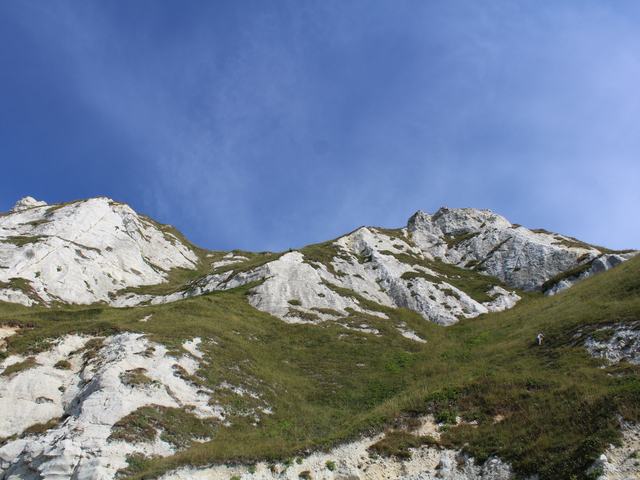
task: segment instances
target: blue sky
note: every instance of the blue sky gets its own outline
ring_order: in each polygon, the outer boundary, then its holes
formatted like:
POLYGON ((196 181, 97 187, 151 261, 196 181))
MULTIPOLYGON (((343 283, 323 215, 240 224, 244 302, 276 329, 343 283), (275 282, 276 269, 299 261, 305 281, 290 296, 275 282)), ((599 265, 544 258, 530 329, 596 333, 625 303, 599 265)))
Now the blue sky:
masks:
POLYGON ((0 209, 7 212, 19 198, 27 195, 52 203, 104 195, 121 201, 161 222, 173 224, 193 242, 206 248, 280 251, 334 238, 363 225, 399 228, 419 209, 431 214, 441 206, 487 208, 529 228, 544 228, 615 249, 640 247, 640 3, 619 1, 330 1, 245 0, 223 1, 65 1, 4 0, 0 5, 0 209))

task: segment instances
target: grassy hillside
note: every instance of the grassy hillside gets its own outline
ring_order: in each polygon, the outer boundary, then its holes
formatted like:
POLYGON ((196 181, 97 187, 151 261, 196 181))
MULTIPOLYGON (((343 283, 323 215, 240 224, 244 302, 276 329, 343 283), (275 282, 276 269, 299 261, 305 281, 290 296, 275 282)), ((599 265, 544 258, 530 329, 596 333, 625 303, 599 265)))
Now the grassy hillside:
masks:
MULTIPOLYGON (((216 292, 165 305, 119 309, 103 306, 59 306, 48 308, 0 304, 0 319, 31 327, 9 340, 9 352, 32 353, 46 349, 53 338, 72 331, 106 335, 118 330, 141 332, 181 353, 181 341, 200 336, 206 361, 190 380, 214 391, 211 401, 229 407, 231 426, 191 423, 177 412, 147 408, 134 413, 117 433, 148 439, 149 430, 141 427, 148 423, 164 426, 186 449, 167 459, 135 459, 129 473, 135 478, 157 474, 179 465, 229 461, 250 463, 258 459, 283 459, 301 455, 304 450, 327 447, 370 431, 412 424, 412 418, 429 412, 444 420, 460 414, 467 421, 478 420, 477 428, 464 424, 450 428, 441 439, 444 444, 463 447, 479 461, 498 454, 523 474, 539 473, 541 479, 579 477, 600 452, 619 437, 617 414, 638 422, 640 413, 640 367, 628 364, 602 368, 603 361, 589 357, 581 342, 599 325, 625 323, 637 325, 640 319, 640 255, 612 270, 586 280, 557 296, 527 295, 513 310, 462 321, 452 327, 440 327, 407 310, 386 308, 359 298, 365 308, 386 313, 390 320, 358 313, 383 334, 379 336, 346 329, 329 322, 319 325, 290 325, 250 307, 246 297, 252 285, 224 292, 216 292), (428 343, 423 344, 404 338, 392 325, 404 322, 428 343), (222 387, 224 381, 255 393, 258 398, 239 396, 222 387), (189 442, 190 433, 213 437, 206 443, 189 442), (539 347, 535 337, 541 330, 546 336, 545 344, 539 347), (260 413, 256 407, 269 407, 273 414, 260 413), (152 314, 149 322, 138 320, 152 314)), ((391 436, 386 451, 402 455, 407 445, 429 441, 423 438, 391 436)))

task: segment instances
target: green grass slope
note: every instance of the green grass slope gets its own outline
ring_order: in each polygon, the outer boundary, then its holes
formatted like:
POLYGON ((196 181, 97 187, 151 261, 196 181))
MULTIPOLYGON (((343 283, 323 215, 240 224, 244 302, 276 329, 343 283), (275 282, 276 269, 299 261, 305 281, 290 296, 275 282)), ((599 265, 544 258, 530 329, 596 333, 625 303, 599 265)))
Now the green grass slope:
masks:
MULTIPOLYGON (((132 414, 124 425, 160 425, 176 439, 188 439, 191 431, 212 439, 205 443, 183 441, 185 449, 165 459, 135 458, 128 473, 134 478, 157 476, 168 469, 187 464, 202 465, 214 462, 253 462, 258 459, 284 459, 299 455, 307 449, 324 448, 354 438, 359 434, 411 424, 413 418, 429 412, 444 420, 460 414, 467 421, 477 420, 477 427, 465 423, 449 428, 440 443, 464 448, 480 462, 495 454, 512 463, 519 474, 539 474, 541 478, 586 478, 583 472, 603 449, 620 438, 617 414, 634 421, 640 420, 640 367, 626 364, 603 368, 602 360, 591 358, 581 343, 596 327, 621 323, 637 325, 640 320, 640 255, 607 272, 583 281, 557 296, 527 295, 516 307, 508 311, 465 320, 451 327, 440 327, 407 310, 382 307, 360 298, 363 307, 387 313, 389 321, 368 314, 364 319, 381 332, 380 336, 346 329, 329 322, 318 325, 289 325, 250 306, 246 298, 253 285, 191 298, 171 304, 121 309, 104 306, 61 306, 50 308, 0 304, 0 322, 18 323, 26 327, 18 336, 8 338, 8 352, 32 354, 47 348, 52 340, 70 331, 109 334, 118 331, 141 332, 181 353, 181 341, 200 336, 205 357, 200 369, 190 380, 215 392, 210 401, 226 406, 232 426, 188 422, 177 412, 146 408, 132 414), (428 342, 424 345, 405 338, 392 325, 403 322, 428 342), (222 387, 224 381, 256 393, 259 398, 237 395, 222 387), (543 346, 537 345, 536 336, 541 330, 547 337, 543 346), (268 406, 273 414, 260 413, 256 408, 268 406), (149 322, 138 320, 152 314, 149 322)), ((408 433, 388 437, 414 446, 424 441, 408 433)), ((136 430, 113 433, 135 439, 136 430)), ((392 445, 383 451, 402 453, 402 446, 392 445)), ((154 432, 141 428, 144 440, 154 432)))

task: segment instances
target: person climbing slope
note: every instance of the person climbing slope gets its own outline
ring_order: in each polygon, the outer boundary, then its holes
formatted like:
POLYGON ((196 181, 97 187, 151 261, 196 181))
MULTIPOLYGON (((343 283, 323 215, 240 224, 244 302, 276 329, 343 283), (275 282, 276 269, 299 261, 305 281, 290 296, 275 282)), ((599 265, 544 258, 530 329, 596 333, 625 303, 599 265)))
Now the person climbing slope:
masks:
POLYGON ((541 333, 540 332, 537 336, 537 338, 540 346, 542 343, 543 338, 544 340, 544 335, 541 333))

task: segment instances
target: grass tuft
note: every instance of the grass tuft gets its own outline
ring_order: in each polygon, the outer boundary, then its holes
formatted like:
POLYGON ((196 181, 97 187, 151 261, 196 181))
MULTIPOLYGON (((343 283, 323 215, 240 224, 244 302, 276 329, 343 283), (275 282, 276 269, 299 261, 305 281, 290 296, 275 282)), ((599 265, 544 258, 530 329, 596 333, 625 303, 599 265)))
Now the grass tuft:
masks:
POLYGON ((27 370, 35 367, 38 365, 33 357, 31 357, 21 362, 12 364, 5 368, 1 375, 3 376, 7 376, 27 370))

